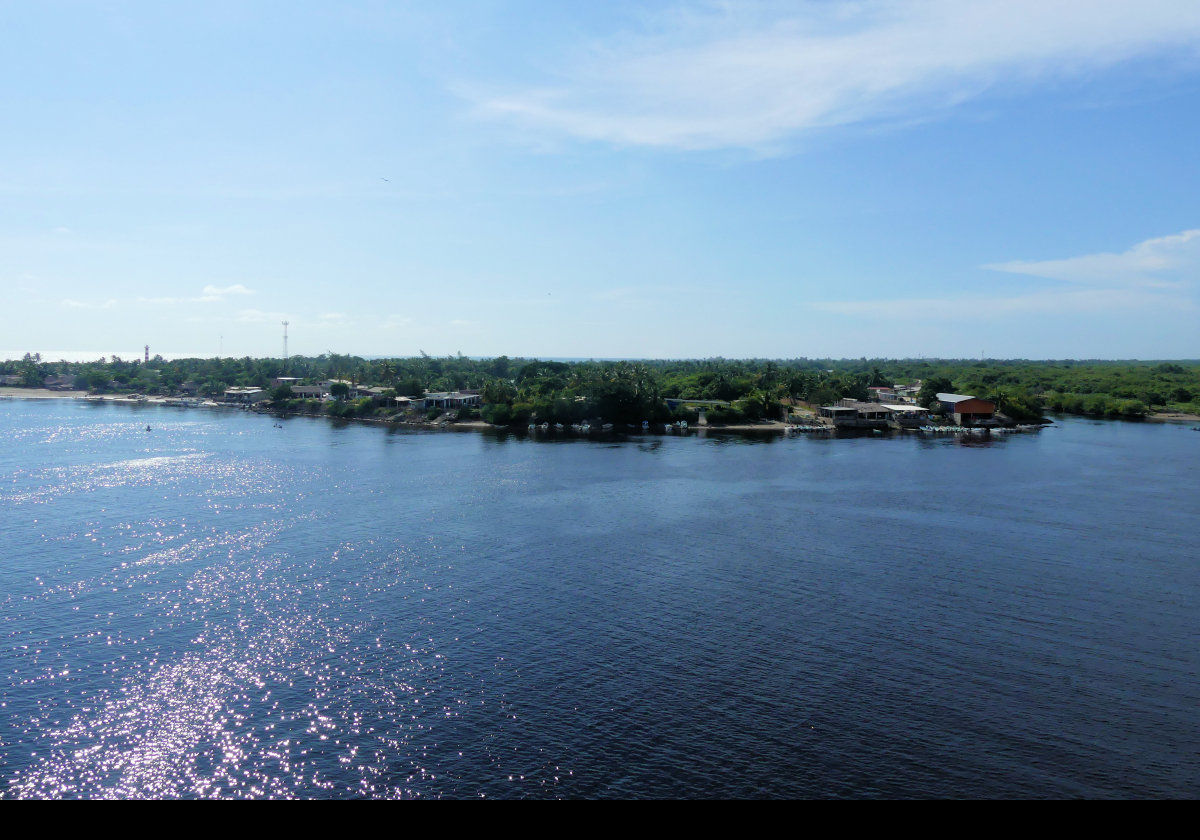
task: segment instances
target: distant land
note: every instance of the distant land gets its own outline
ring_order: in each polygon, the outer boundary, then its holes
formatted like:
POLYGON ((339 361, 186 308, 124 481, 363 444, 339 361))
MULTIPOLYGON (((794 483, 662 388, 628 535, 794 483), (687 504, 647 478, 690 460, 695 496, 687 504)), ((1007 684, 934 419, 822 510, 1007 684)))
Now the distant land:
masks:
POLYGON ((463 356, 374 358, 337 354, 280 358, 148 358, 142 356, 99 355, 88 361, 55 360, 34 352, 0 362, 0 384, 15 396, 27 388, 96 395, 139 395, 260 404, 275 411, 394 421, 422 410, 428 417, 506 425, 695 421, 700 411, 707 423, 737 425, 832 415, 820 409, 843 403, 891 401, 919 405, 939 416, 948 402, 937 395, 968 396, 990 404, 1002 422, 1037 423, 1048 413, 1147 419, 1200 420, 1200 360, 795 359, 571 360, 463 356))

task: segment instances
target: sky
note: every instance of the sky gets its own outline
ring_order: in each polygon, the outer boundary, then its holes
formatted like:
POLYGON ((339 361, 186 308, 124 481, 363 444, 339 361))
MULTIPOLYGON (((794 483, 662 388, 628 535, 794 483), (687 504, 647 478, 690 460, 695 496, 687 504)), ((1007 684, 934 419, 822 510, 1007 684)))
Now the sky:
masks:
POLYGON ((0 5, 0 356, 134 353, 279 357, 286 319, 291 354, 527 356, 598 358, 800 357, 1200 358, 1200 3, 1189 0, 811 0, 807 2, 221 2, 38 2, 0 5))

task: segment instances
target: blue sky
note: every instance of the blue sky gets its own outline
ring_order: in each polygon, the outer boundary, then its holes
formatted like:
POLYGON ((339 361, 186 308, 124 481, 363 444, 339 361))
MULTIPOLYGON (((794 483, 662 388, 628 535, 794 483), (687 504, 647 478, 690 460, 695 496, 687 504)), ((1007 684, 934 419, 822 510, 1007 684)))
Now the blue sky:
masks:
POLYGON ((279 355, 285 318, 293 353, 665 357, 928 356, 1173 358, 1200 357, 1200 2, 894 0, 888 3, 820 1, 782 3, 33 3, 0 5, 0 287, 5 292, 0 353, 131 352, 146 344, 163 355, 279 355))

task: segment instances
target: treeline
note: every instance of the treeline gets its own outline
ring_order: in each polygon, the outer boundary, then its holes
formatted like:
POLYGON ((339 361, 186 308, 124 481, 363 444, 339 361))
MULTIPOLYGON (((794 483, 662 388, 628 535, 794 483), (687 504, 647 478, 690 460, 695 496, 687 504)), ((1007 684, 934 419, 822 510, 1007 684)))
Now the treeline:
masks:
POLYGON ((667 360, 627 362, 565 362, 515 358, 419 357, 376 359, 337 354, 281 359, 232 358, 124 360, 116 357, 83 363, 44 360, 36 356, 0 363, 0 372, 36 388, 50 375, 75 375, 79 387, 99 392, 124 390, 170 395, 189 383, 203 395, 218 396, 229 386, 269 388, 276 377, 295 377, 310 381, 337 379, 385 387, 400 395, 417 396, 426 391, 479 390, 483 396, 483 417, 495 423, 570 422, 599 417, 614 422, 669 419, 668 399, 722 400, 730 405, 710 412, 713 422, 733 422, 778 416, 781 403, 830 404, 843 397, 867 399, 869 386, 924 382, 923 402, 940 390, 970 394, 994 401, 1002 412, 1021 422, 1052 412, 1136 417, 1158 409, 1200 413, 1200 366, 1199 362, 971 360, 802 359, 784 360, 667 360))

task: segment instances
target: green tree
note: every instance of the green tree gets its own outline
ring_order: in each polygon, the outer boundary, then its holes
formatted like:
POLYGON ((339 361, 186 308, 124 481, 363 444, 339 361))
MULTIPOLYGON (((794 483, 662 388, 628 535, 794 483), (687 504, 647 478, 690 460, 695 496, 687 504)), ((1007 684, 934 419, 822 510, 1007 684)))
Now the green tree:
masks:
POLYGON ((918 404, 925 408, 931 408, 937 401, 937 393, 952 393, 953 386, 951 380, 943 376, 939 376, 924 380, 918 394, 917 400, 918 404))

